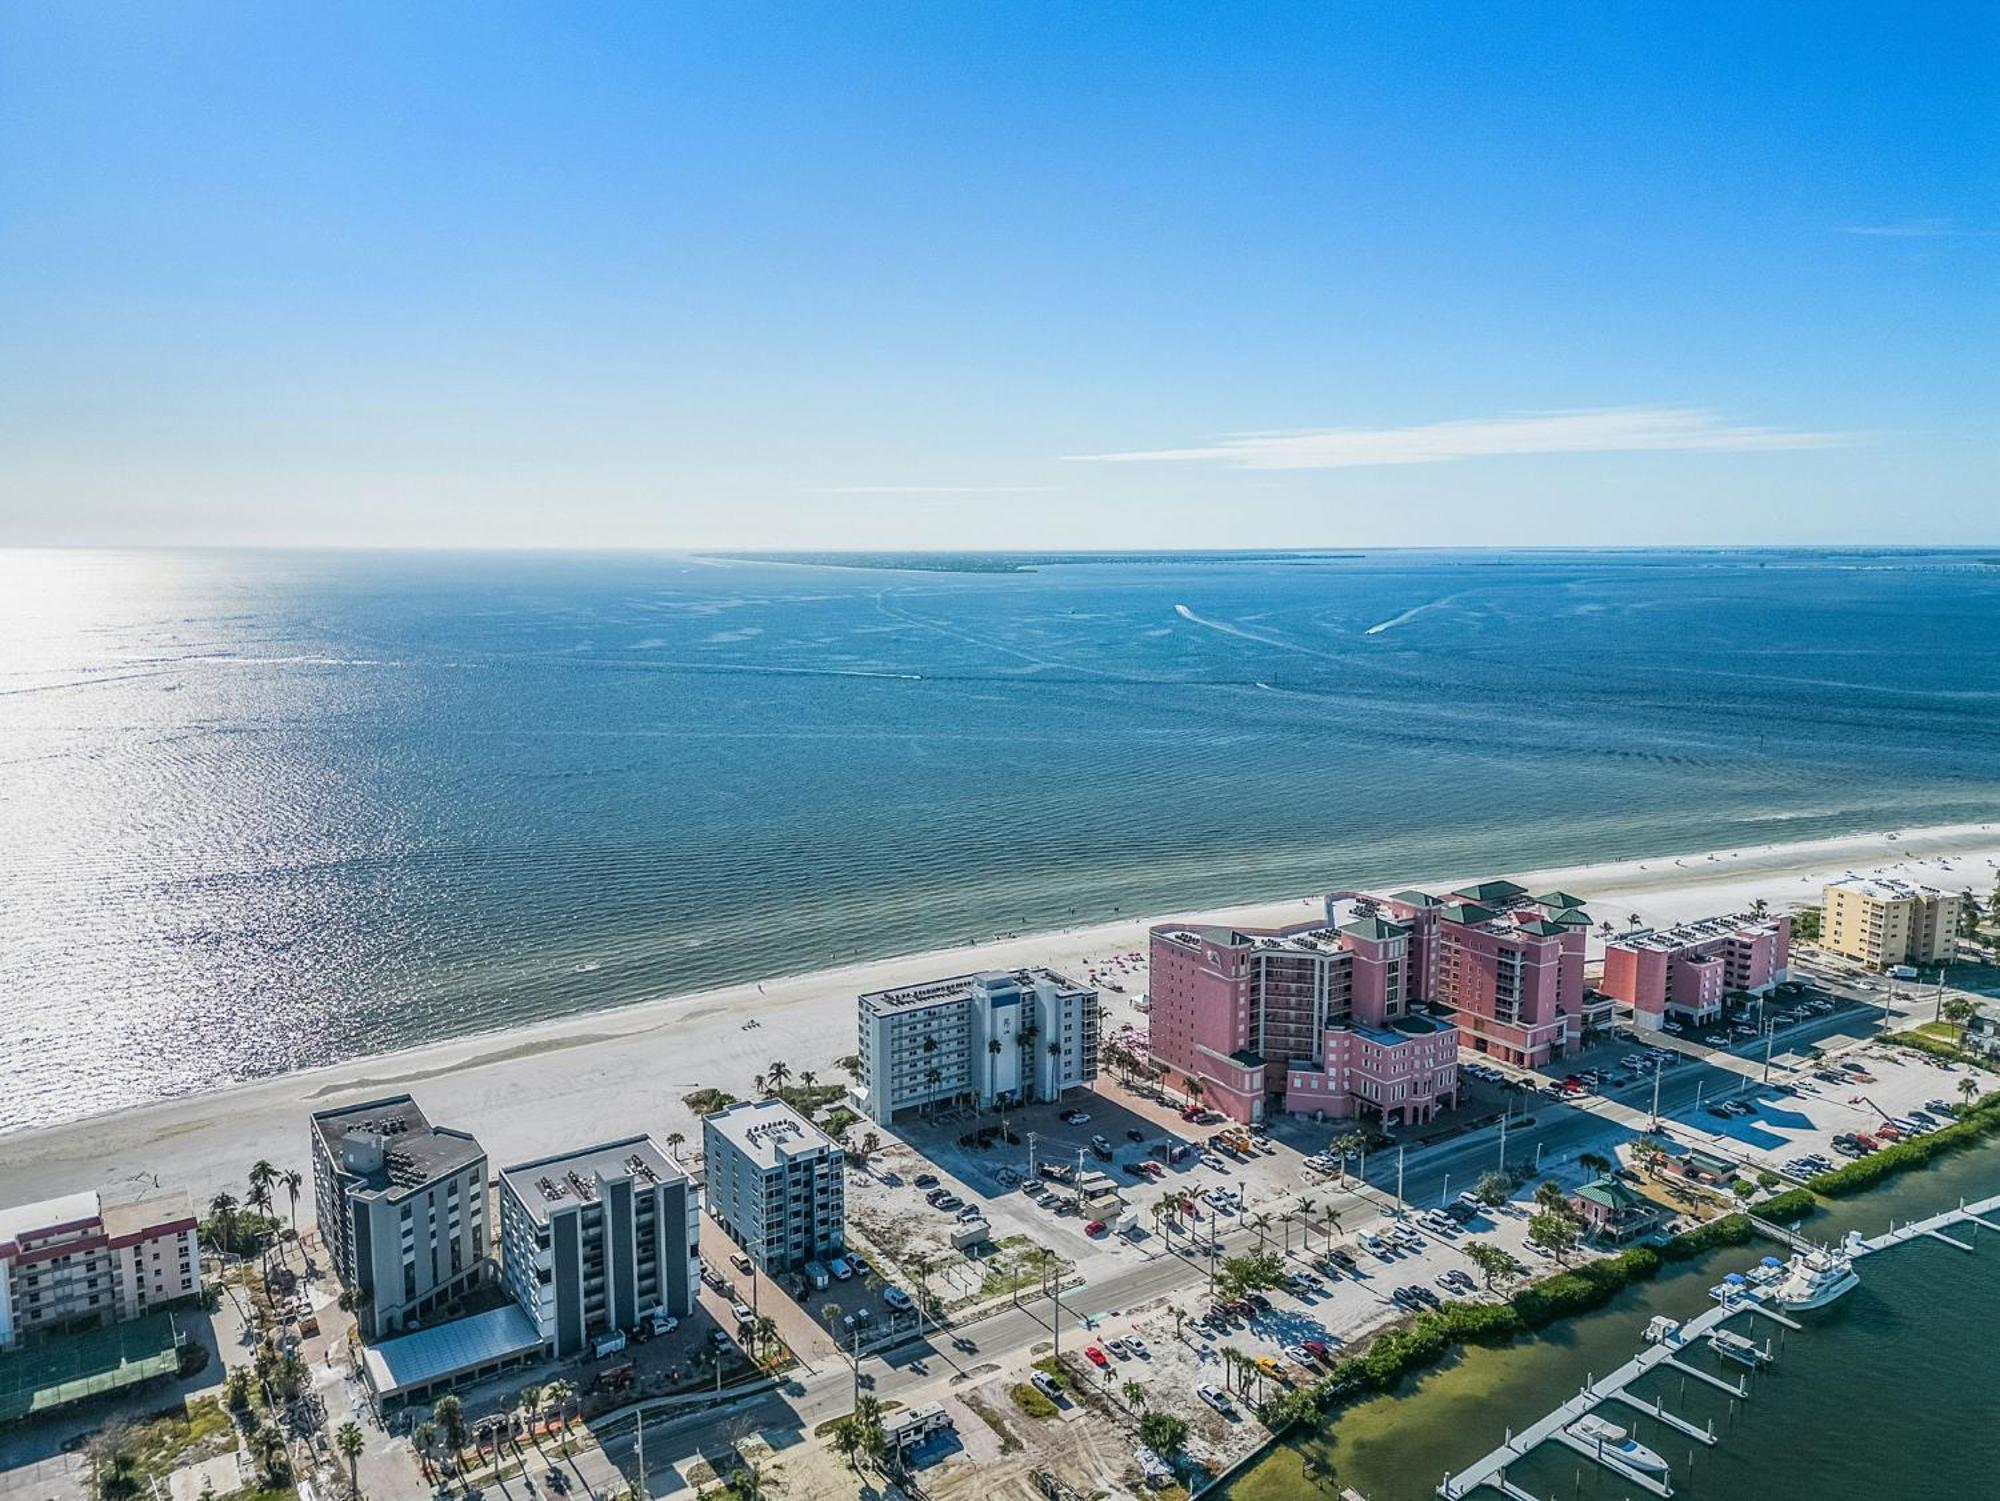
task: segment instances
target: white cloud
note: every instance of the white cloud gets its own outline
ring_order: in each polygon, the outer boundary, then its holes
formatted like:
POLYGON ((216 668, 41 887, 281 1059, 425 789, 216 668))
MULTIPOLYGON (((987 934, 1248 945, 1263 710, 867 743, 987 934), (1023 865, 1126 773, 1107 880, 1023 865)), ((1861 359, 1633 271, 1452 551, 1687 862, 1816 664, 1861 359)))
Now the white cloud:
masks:
POLYGON ((1567 411, 1383 428, 1339 428, 1234 434, 1208 446, 1068 456, 1078 462, 1211 462, 1252 469, 1316 469, 1417 464, 1512 455, 1656 451, 1741 452, 1827 448, 1860 441, 1863 434, 1801 431, 1733 424, 1709 412, 1688 408, 1656 407, 1567 411))
POLYGON ((1951 236, 1957 233, 1949 219, 1931 218, 1889 224, 1842 226, 1837 232, 1849 235, 1886 238, 1931 238, 1951 236))
POLYGON ((947 485, 910 485, 877 484, 873 485, 850 485, 810 488, 801 493, 832 495, 949 495, 972 494, 1021 494, 1046 493, 1053 487, 947 485))

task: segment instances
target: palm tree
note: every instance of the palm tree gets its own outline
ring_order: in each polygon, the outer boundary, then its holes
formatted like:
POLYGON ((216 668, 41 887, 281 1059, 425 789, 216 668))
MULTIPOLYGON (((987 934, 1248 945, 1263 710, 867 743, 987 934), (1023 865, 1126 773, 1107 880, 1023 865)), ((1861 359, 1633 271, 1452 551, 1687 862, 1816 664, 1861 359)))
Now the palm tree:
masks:
POLYGON ((836 1422, 831 1436, 834 1446, 851 1468, 858 1472, 856 1456, 863 1446, 864 1437, 859 1424, 852 1414, 836 1422))
POLYGON ((1203 1096, 1204 1090, 1201 1080, 1197 1077, 1186 1074, 1183 1078, 1183 1088, 1185 1096, 1190 1106, 1196 1104, 1203 1096))
MULTIPOLYGON (((249 1204, 268 1220, 274 1207, 272 1191, 272 1177, 268 1176, 261 1178, 253 1178, 250 1188, 249 1204)), ((260 1248, 267 1263, 269 1244, 266 1239, 260 1248)))
POLYGON ((1752 917, 1761 920, 1769 913, 1769 904, 1764 898, 1760 897, 1753 900, 1750 904, 1749 910, 1752 917))
POLYGON ((417 1424, 411 1433, 411 1442, 418 1457, 423 1475, 428 1479, 432 1477, 434 1454, 438 1438, 438 1429, 434 1423, 427 1420, 417 1424))
POLYGON ((289 1213, 294 1240, 298 1239, 296 1212, 297 1202, 304 1183, 303 1175, 299 1169, 290 1169, 283 1173, 279 1181, 288 1195, 289 1205, 289 1213))
POLYGON ((1317 1206, 1315 1200, 1309 1196, 1304 1196, 1298 1202, 1296 1210, 1302 1225, 1302 1250, 1310 1252, 1310 1237, 1313 1225, 1313 1215, 1317 1206))
POLYGON ((280 1176, 278 1169, 267 1159, 259 1159, 252 1166, 248 1175, 247 1181, 253 1192, 260 1186, 268 1186, 275 1182, 280 1176))
POLYGON ((1629 928, 1636 929, 1642 926, 1642 920, 1640 915, 1635 911, 1628 914, 1627 920, 1629 928))
MULTIPOLYGON (((433 1410, 433 1420, 443 1433, 451 1466, 457 1468, 465 1436, 465 1427, 462 1403, 456 1395, 448 1393, 439 1399, 433 1410)), ((567 1382, 557 1382, 550 1387, 549 1394, 553 1399, 556 1387, 567 1387, 567 1382)))
POLYGON ((358 1480, 358 1458, 364 1446, 364 1439, 361 1428, 351 1420, 342 1424, 335 1434, 335 1446, 349 1464, 350 1492, 358 1498, 360 1494, 358 1480))
POLYGON ((753 1326, 753 1345, 762 1353, 767 1353, 770 1345, 776 1341, 779 1331, 779 1327, 775 1318, 769 1315, 759 1315, 753 1326))
POLYGON ((1979 1086, 1970 1076, 1960 1080, 1957 1091, 1969 1106, 1979 1093, 1979 1086))
POLYGON ((1146 1388, 1136 1380, 1128 1379, 1123 1383, 1121 1391, 1128 1407, 1137 1412, 1143 1411, 1147 1400, 1146 1388))
POLYGON ((238 1205, 237 1199, 224 1189, 218 1192, 210 1201, 208 1206, 220 1252, 227 1255, 234 1243, 235 1221, 238 1205))
POLYGON ((677 1163, 680 1159, 680 1150, 686 1139, 684 1133, 677 1130, 668 1134, 665 1139, 665 1143, 668 1147, 670 1154, 677 1163))
POLYGON ((809 1091, 816 1086, 818 1078, 816 1071, 810 1070, 801 1070, 797 1075, 797 1079, 802 1089, 809 1091))
POLYGON ((1250 1220, 1250 1226, 1258 1233, 1258 1248, 1261 1254, 1265 1247, 1267 1231, 1272 1222, 1271 1216, 1265 1212, 1260 1212, 1250 1220))
POLYGON ((1281 1255, 1289 1256, 1289 1227, 1296 1217, 1294 1210, 1288 1209, 1279 1214, 1277 1218, 1281 1233, 1281 1255))
POLYGON ((792 1071, 789 1065, 781 1060, 775 1060, 768 1066, 765 1076, 774 1091, 780 1089, 792 1076, 792 1071))
POLYGON ((837 1060, 837 1066, 849 1074, 851 1079, 856 1083, 860 1082, 862 1074, 862 1063, 859 1054, 848 1054, 837 1060))
POLYGON ((753 1077, 753 1090, 761 1096, 768 1096, 769 1092, 766 1086, 766 1075, 759 1073, 753 1077))
POLYGON ((1183 1339, 1183 1331, 1187 1316, 1184 1309, 1177 1305, 1172 1308, 1175 1337, 1177 1341, 1183 1339))
POLYGON ((1616 1164, 1609 1158, 1595 1152, 1588 1152, 1578 1155, 1578 1164, 1587 1171, 1599 1175, 1609 1174, 1616 1164))

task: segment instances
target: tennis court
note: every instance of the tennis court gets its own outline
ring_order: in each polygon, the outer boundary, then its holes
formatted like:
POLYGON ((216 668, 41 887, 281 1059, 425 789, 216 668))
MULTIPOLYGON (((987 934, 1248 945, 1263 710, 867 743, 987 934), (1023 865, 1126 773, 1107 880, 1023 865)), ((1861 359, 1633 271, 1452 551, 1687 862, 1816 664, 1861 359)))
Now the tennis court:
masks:
POLYGON ((49 1342, 0 1354, 0 1422, 9 1422, 158 1377, 174 1375, 177 1365, 174 1317, 164 1312, 97 1329, 56 1337, 49 1342))

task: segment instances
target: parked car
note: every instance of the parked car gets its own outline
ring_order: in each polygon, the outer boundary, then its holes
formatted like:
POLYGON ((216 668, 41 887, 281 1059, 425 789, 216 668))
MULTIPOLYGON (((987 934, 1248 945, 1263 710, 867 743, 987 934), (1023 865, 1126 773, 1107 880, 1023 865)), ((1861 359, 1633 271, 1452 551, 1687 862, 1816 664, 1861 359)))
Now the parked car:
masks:
POLYGON ((835 1256, 828 1263, 828 1269, 833 1277, 837 1280, 844 1281, 849 1280, 855 1275, 853 1267, 844 1256, 835 1256))
POLYGON ((1234 1419, 1237 1414, 1226 1393, 1220 1388, 1211 1383, 1204 1382, 1198 1384, 1196 1388, 1198 1397, 1226 1418, 1234 1419))
POLYGON ((1104 1350, 1095 1344, 1086 1347, 1084 1352, 1087 1359, 1094 1365, 1101 1368, 1108 1367, 1110 1362, 1104 1350))

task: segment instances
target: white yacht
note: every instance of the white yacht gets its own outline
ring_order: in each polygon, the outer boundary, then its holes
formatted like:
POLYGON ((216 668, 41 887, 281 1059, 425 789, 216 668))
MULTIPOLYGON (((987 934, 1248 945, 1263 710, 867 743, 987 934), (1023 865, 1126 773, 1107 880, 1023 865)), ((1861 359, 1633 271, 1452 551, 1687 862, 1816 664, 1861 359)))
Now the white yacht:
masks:
POLYGON ((1586 1415, 1567 1425, 1565 1431, 1572 1437, 1591 1447, 1594 1452, 1623 1464, 1634 1471, 1649 1475, 1665 1476, 1669 1465, 1657 1452, 1637 1442, 1626 1429, 1595 1415, 1586 1415))
POLYGON ((1851 1291, 1860 1281, 1848 1256, 1838 1250, 1817 1248, 1795 1256, 1789 1264, 1786 1276, 1770 1290, 1767 1300, 1780 1309, 1800 1311, 1823 1307, 1851 1291))

